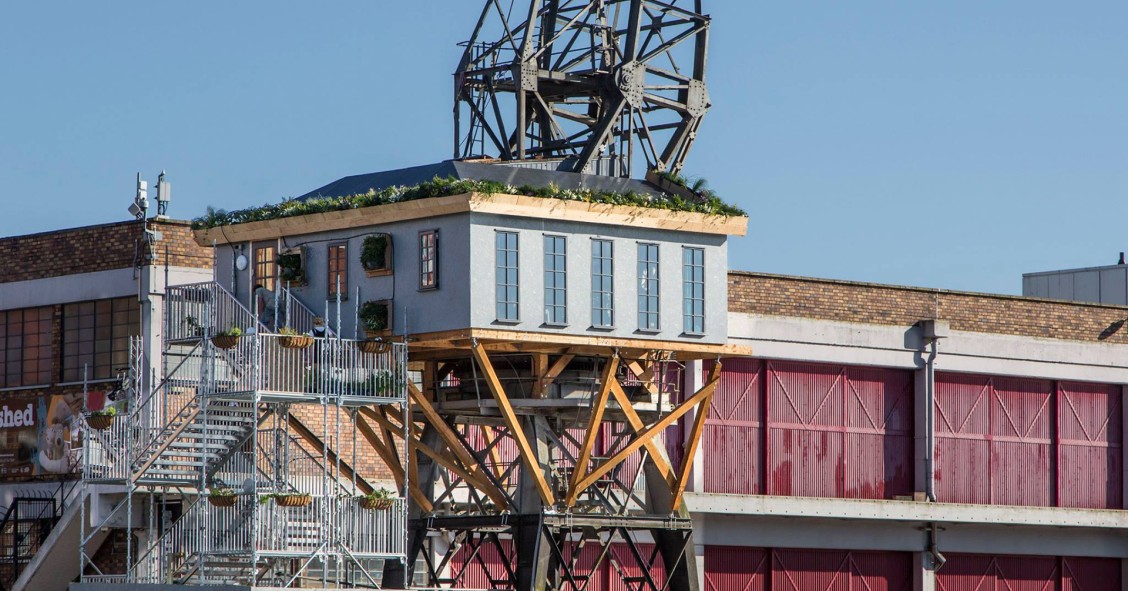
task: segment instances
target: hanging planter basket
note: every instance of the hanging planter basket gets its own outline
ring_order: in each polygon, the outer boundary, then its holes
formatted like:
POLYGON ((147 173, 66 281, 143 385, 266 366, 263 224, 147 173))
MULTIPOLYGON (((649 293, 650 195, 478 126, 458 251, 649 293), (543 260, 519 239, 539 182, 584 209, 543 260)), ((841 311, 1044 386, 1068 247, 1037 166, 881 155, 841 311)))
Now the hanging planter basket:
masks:
POLYGON ((208 496, 208 502, 212 505, 218 507, 232 507, 236 505, 238 498, 233 495, 224 495, 222 496, 208 496))
POLYGON ((92 415, 87 418, 87 422, 92 429, 99 430, 105 430, 110 428, 113 424, 115 417, 111 415, 92 415))
POLYGON ((394 506, 396 499, 392 498, 381 498, 361 497, 359 503, 362 508, 368 510, 386 510, 391 508, 394 506))
POLYGON ((306 349, 312 346, 314 342, 314 338, 309 335, 286 335, 279 338, 279 343, 283 348, 292 349, 306 349))
POLYGON ((211 340, 214 346, 221 349, 231 349, 237 346, 240 337, 233 335, 216 335, 211 338, 211 340))
POLYGON ((294 495, 276 496, 275 501, 279 506, 286 507, 304 507, 310 505, 312 502, 312 496, 308 494, 298 494, 294 495))
POLYGON ((356 347, 362 352, 368 354, 383 354, 388 352, 391 347, 391 343, 381 340, 367 340, 363 341, 356 341, 356 347))

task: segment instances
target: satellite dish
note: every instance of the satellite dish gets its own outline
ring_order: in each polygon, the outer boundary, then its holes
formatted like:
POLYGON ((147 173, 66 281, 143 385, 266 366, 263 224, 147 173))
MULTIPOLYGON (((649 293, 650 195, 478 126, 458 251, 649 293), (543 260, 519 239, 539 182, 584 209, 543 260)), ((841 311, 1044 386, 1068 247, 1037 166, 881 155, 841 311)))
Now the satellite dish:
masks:
POLYGON ((236 257, 235 262, 235 266, 238 271, 244 271, 248 266, 248 259, 246 255, 241 254, 236 257))

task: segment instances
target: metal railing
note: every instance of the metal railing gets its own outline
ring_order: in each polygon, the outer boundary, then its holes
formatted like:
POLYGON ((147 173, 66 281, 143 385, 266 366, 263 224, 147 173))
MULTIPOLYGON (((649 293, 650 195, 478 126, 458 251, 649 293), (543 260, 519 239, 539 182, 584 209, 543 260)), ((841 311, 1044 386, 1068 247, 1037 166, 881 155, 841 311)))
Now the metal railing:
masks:
MULTIPOLYGON (((280 312, 280 318, 285 320, 278 324, 289 327, 301 334, 313 334, 314 318, 319 317, 293 294, 290 288, 282 288, 278 305, 280 312)), ((321 317, 324 322, 326 337, 336 337, 336 332, 328 324, 328 319, 321 317)))
POLYGON ((259 392, 265 395, 307 395, 397 401, 406 398, 406 346, 398 343, 385 345, 387 351, 379 353, 366 353, 358 347, 361 341, 337 339, 310 339, 300 347, 295 346, 295 337, 276 334, 253 334, 240 337, 232 349, 216 349, 216 366, 211 383, 204 387, 207 393, 228 394, 259 392), (221 371, 226 365, 231 371, 221 371))
POLYGON ((342 498, 337 500, 338 526, 343 535, 342 544, 353 554, 359 556, 404 556, 406 552, 407 510, 406 499, 396 499, 392 508, 381 510, 368 509, 362 506, 360 498, 342 498))
POLYGON ((179 341, 206 338, 235 326, 245 332, 252 330, 258 331, 263 329, 256 316, 220 285, 214 281, 171 287, 167 288, 165 299, 165 341, 179 341))

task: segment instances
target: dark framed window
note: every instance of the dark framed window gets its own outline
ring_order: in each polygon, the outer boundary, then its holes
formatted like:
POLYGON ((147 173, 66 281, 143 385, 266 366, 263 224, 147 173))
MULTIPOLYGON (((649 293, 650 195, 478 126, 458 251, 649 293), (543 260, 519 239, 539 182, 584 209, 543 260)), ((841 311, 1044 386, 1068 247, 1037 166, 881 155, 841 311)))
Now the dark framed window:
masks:
POLYGON ((87 379, 109 379, 115 377, 116 371, 129 366, 129 338, 140 335, 140 309, 136 298, 118 298, 112 299, 66 304, 63 308, 62 361, 62 382, 77 382, 84 379, 84 368, 88 367, 87 379))
POLYGON ((614 298, 613 275, 614 271, 613 256, 613 242, 609 240, 595 239, 592 243, 591 276, 592 288, 592 326, 596 327, 609 328, 614 326, 614 298))
POLYGON ((438 289, 438 229, 419 232, 419 290, 438 289))
POLYGON ((347 299, 348 291, 348 279, 347 275, 348 259, 348 242, 336 242, 328 244, 328 262, 327 266, 328 272, 328 287, 327 291, 329 299, 336 299, 339 291, 341 300, 347 299))
POLYGON ((648 243, 639 243, 638 248, 638 329, 646 331, 656 331, 660 329, 660 301, 659 252, 658 244, 648 243))
POLYGON ((705 330, 705 289, 704 266, 704 248, 684 247, 683 252, 683 332, 693 334, 703 334, 705 330))
POLYGON ((0 312, 0 387, 5 388, 48 384, 52 382, 53 368, 51 346, 53 307, 40 307, 0 312))
POLYGON ((277 253, 275 244, 254 247, 254 284, 261 284, 267 289, 273 291, 275 288, 275 284, 277 273, 277 253))
POLYGON ((544 323, 549 324, 562 325, 567 324, 567 274, 566 270, 567 250, 567 242, 564 236, 545 235, 544 240, 544 304, 545 310, 544 323))
POLYGON ((518 276, 519 254, 518 234, 514 232, 502 232, 498 231, 495 238, 496 300, 496 311, 497 319, 503 321, 519 321, 519 280, 518 276))

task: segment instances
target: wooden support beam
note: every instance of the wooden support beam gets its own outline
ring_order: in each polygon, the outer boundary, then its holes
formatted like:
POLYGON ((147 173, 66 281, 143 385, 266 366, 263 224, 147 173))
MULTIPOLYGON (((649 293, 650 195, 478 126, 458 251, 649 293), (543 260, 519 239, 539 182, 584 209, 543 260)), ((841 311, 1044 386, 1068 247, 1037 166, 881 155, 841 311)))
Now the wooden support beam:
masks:
POLYGON ((474 357, 483 373, 490 390, 509 429, 516 442, 525 468, 532 478, 544 505, 550 507, 555 505, 555 499, 552 491, 546 480, 544 472, 535 455, 526 437, 519 419, 515 413, 485 350, 476 345, 473 349, 474 357))
POLYGON ((654 374, 654 368, 655 364, 651 362, 648 368, 643 368, 638 361, 632 360, 624 363, 636 377, 639 382, 649 393, 653 395, 658 393, 658 385, 653 382, 654 374))
MULTIPOLYGON (((377 434, 367 422, 362 419, 357 421, 358 430, 393 473, 393 478, 396 482, 398 489, 402 490, 405 476, 401 467, 398 471, 391 468, 393 464, 392 458, 395 454, 394 446, 389 447, 384 445, 377 434)), ((417 479, 413 479, 409 482, 408 490, 410 495, 423 512, 430 513, 433 509, 433 505, 419 487, 417 479)))
MULTIPOLYGON (((611 385, 612 392, 624 415, 636 436, 642 433, 645 429, 645 424, 634 409, 630 398, 615 379, 611 385)), ((665 455, 665 451, 654 440, 648 440, 645 445, 651 460, 659 471, 660 475, 666 479, 671 489, 676 485, 673 469, 665 455)))
POLYGON ((424 393, 437 399, 437 392, 436 385, 438 382, 435 375, 436 365, 435 361, 425 361, 421 372, 422 378, 422 389, 424 393))
POLYGON ((677 509, 680 505, 691 474, 695 454, 699 445, 709 411, 712 396, 720 379, 721 371, 721 364, 719 360, 712 368, 706 387, 708 393, 698 407, 692 428, 685 443, 682 463, 680 467, 675 486, 672 507, 677 509))
POLYGON ((567 496, 564 502, 566 507, 573 507, 582 490, 577 487, 587 472, 593 448, 599 433, 607 403, 612 389, 612 382, 616 381, 616 371, 618 367, 619 360, 617 356, 612 356, 606 360, 601 377, 600 388, 592 403, 585 438, 579 450, 579 454, 573 470, 567 496))
POLYGON ((421 441, 413 440, 411 443, 412 447, 422 452, 433 460, 449 470, 471 486, 485 494, 492 485, 488 482, 470 473, 450 457, 435 450, 421 441))
MULTIPOLYGON (((338 455, 334 450, 328 449, 320 438, 294 415, 288 415, 290 427, 319 453, 325 454, 331 464, 336 465, 338 461, 338 455)), ((354 469, 343 460, 340 460, 340 475, 351 480, 355 478, 358 486, 365 494, 372 492, 374 488, 366 480, 355 473, 354 469)))
POLYGON ((548 354, 544 353, 535 353, 531 355, 533 374, 536 378, 532 396, 534 398, 544 398, 547 389, 544 380, 548 370, 548 354))
MULTIPOLYGON (((676 408, 672 412, 638 434, 636 438, 619 451, 598 466, 580 482, 579 488, 584 489, 591 485, 636 451, 646 445, 648 441, 652 442, 656 436, 704 400, 712 395, 717 383, 716 381, 710 381, 700 390, 676 408)), ((676 479, 672 486, 677 487, 676 479)))
MULTIPOLYGON (((480 464, 466 449, 458 437, 421 392, 409 381, 408 386, 409 397, 422 412, 425 419, 435 428, 438 435, 460 462, 469 469, 471 473, 477 476, 481 475, 483 480, 489 480, 481 473, 483 468, 480 464)), ((499 509, 507 508, 509 504, 506 496, 498 489, 490 483, 488 490, 484 491, 499 509)))
MULTIPOLYGON (((534 397, 539 398, 544 398, 547 394, 548 389, 559 375, 565 370, 567 366, 576 356, 570 353, 565 353, 558 358, 550 367, 542 373, 537 372, 538 378, 535 388, 534 397)), ((545 355, 544 360, 547 366, 547 355, 545 355)), ((534 364, 536 359, 534 356, 534 364)))

